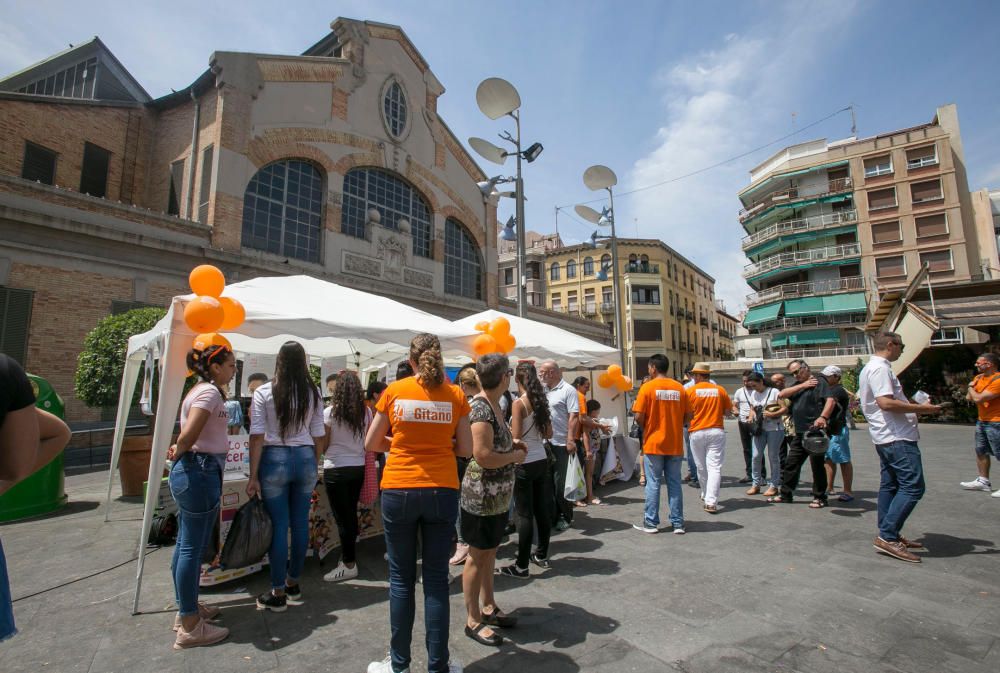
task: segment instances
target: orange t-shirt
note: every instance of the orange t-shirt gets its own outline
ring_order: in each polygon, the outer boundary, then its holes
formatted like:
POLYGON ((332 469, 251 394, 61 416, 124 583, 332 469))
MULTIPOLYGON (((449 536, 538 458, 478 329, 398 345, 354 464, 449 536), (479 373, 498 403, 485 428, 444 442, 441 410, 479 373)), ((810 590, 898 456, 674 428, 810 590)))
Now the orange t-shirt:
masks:
MULTIPOLYGON (((586 397, 583 393, 578 391, 578 395, 580 412, 580 417, 587 416, 586 405, 586 397)), ((578 430, 576 439, 581 439, 586 434, 583 427, 582 422, 578 422, 578 430)))
MULTIPOLYGON (((994 422, 1000 422, 1000 399, 993 399, 993 400, 977 403, 978 417, 979 421, 994 422)), ((1000 394, 1000 374, 987 377, 979 374, 974 380, 974 390, 978 393, 987 392, 996 394, 1000 394)))
POLYGON ((684 418, 689 408, 688 399, 681 383, 669 378, 655 378, 642 385, 639 391, 632 411, 644 415, 643 432, 643 452, 651 455, 684 456, 683 428, 684 418))
POLYGON ((725 414, 731 407, 731 401, 726 391, 720 386, 707 382, 699 382, 685 390, 693 417, 689 425, 689 432, 693 433, 700 430, 716 428, 722 429, 725 414))
POLYGON ((416 376, 390 383, 376 405, 377 411, 388 415, 392 434, 390 449, 382 476, 381 489, 434 488, 459 488, 456 459, 453 447, 453 439, 459 419, 469 414, 470 407, 460 387, 446 383, 429 390, 422 386, 416 376))

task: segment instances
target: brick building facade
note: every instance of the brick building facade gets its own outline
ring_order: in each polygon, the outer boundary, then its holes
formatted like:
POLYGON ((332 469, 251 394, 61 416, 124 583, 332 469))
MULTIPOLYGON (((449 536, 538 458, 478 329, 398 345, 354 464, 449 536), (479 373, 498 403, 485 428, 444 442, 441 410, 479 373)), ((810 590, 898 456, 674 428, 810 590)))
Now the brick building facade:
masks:
POLYGON ((187 88, 152 100, 98 38, 68 50, 0 81, 0 348, 52 383, 65 398, 70 421, 98 418, 73 397, 73 376, 84 335, 113 310, 146 304, 166 307, 170 297, 187 291, 186 275, 193 266, 208 262, 223 268, 229 283, 261 275, 304 274, 391 297, 452 320, 497 305, 495 206, 485 201, 476 183, 486 177, 437 114, 437 99, 445 90, 400 27, 338 18, 327 36, 298 56, 215 52, 207 70, 187 88))

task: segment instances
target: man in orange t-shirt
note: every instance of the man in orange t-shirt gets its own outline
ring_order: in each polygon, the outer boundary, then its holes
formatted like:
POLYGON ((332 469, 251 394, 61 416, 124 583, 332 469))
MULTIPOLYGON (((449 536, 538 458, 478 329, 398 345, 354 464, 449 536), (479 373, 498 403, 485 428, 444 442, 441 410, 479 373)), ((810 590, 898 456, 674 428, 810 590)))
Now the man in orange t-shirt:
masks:
MULTIPOLYGON (((990 472, 991 454, 1000 461, 1000 370, 1000 355, 988 352, 979 356, 974 364, 979 374, 969 383, 967 399, 976 404, 978 413, 975 435, 975 450, 978 476, 973 481, 960 483, 965 490, 976 490, 991 491, 990 472)), ((993 497, 1000 498, 1000 489, 993 493, 993 497)))
POLYGON ((723 417, 732 415, 730 398, 722 387, 710 382, 710 368, 707 363, 699 362, 690 370, 695 384, 685 390, 689 407, 689 436, 692 454, 696 463, 701 491, 705 511, 712 514, 717 513, 718 496, 721 485, 721 470, 725 453, 725 432, 723 428, 723 417))
POLYGON ((642 456, 646 476, 644 517, 641 524, 633 524, 634 529, 647 533, 657 533, 659 522, 660 488, 665 481, 667 491, 670 520, 675 534, 684 534, 683 500, 681 481, 681 466, 684 460, 684 448, 683 429, 685 417, 689 410, 683 387, 680 383, 668 377, 669 361, 665 355, 657 354, 649 358, 648 365, 649 380, 641 386, 633 408, 636 423, 642 428, 642 456))

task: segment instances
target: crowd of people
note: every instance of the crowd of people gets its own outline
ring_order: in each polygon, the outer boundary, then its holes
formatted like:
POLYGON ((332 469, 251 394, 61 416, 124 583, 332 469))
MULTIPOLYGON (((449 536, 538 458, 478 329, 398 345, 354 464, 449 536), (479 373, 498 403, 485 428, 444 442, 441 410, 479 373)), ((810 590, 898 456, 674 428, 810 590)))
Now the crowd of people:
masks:
MULTIPOLYGON (((521 362, 513 369, 506 355, 488 354, 459 372, 454 384, 447 379, 438 338, 424 333, 414 338, 395 382, 364 387, 354 372, 342 372, 327 380, 328 407, 310 377, 303 345, 290 340, 279 349, 274 378, 255 379, 249 412, 250 466, 247 495, 261 498, 275 530, 269 547, 270 589, 256 598, 258 609, 280 612, 303 598, 301 579, 308 541, 308 515, 319 466, 340 534, 341 560, 323 579, 336 583, 357 577, 358 502, 380 496, 389 575, 390 656, 369 664, 368 673, 401 673, 410 669, 418 567, 423 585, 428 671, 438 673, 462 670, 449 653, 449 564, 464 565, 461 577, 465 606, 464 635, 488 647, 503 643, 502 630, 516 627, 517 617, 497 604, 495 575, 524 579, 548 567, 551 531, 572 527, 574 510, 601 504, 593 492, 593 463, 608 427, 599 419, 599 404, 587 398, 589 379, 566 382, 556 361, 521 362), (567 472, 574 458, 587 467, 587 493, 572 500, 563 497, 567 472), (514 562, 496 568, 497 548, 512 531, 518 536, 514 562)), ((731 395, 712 380, 709 365, 698 362, 679 383, 667 375, 670 363, 664 355, 652 356, 631 410, 642 451, 640 463, 645 494, 643 517, 633 528, 648 534, 660 532, 660 490, 666 486, 668 517, 673 534, 685 534, 682 482, 697 486, 704 511, 713 515, 725 509, 719 498, 726 443, 725 418, 738 418, 748 496, 762 495, 770 503, 792 503, 803 465, 809 460, 812 476, 810 509, 826 507, 838 465, 843 478, 842 501, 853 499, 848 420, 856 399, 882 466, 875 550, 917 564, 922 545, 901 535, 904 524, 924 492, 917 415, 939 413, 940 405, 908 400, 890 366, 905 349, 900 335, 888 332, 873 337, 874 353, 860 374, 856 393, 844 389, 836 366, 814 373, 803 359, 788 362, 787 374, 746 372, 742 386, 731 395), (691 473, 680 478, 685 461, 691 473)), ((217 519, 232 408, 225 392, 236 373, 236 359, 227 345, 212 345, 188 353, 188 368, 201 378, 181 404, 181 431, 170 451, 169 487, 179 511, 179 532, 171 565, 177 605, 175 649, 215 644, 230 634, 218 621, 220 610, 199 600, 200 563, 217 519)), ((67 443, 68 429, 28 406, 33 396, 16 363, 0 355, 0 370, 5 382, 0 440, 27 435, 40 438, 32 452, 0 454, 0 493, 67 443)), ((1000 357, 985 352, 975 363, 980 374, 969 383, 968 397, 980 410, 975 436, 978 478, 962 487, 989 491, 989 454, 1000 457, 1000 357)), ((7 583, 0 580, 7 612, 0 612, 0 639, 14 632, 7 583)))

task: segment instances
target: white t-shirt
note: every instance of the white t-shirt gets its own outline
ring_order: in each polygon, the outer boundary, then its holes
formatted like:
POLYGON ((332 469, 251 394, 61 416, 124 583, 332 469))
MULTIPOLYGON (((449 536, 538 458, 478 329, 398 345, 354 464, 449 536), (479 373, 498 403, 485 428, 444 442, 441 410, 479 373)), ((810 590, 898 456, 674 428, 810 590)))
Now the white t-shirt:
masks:
POLYGON ((579 402, 579 394, 577 390, 562 379, 556 386, 546 390, 551 415, 552 435, 551 441, 553 445, 563 446, 567 445, 567 439, 569 423, 569 415, 580 413, 579 402))
POLYGON ((732 397, 732 401, 738 405, 738 420, 741 422, 748 422, 750 409, 752 405, 749 397, 750 392, 744 385, 736 391, 732 397))
MULTIPOLYGON (((533 413, 527 413, 522 420, 522 439, 528 448, 527 454, 524 463, 530 463, 547 458, 544 447, 543 439, 535 425, 533 413)), ((526 410, 528 408, 519 403, 517 405, 526 410)))
MULTIPOLYGON (((771 404, 778 402, 778 393, 777 389, 770 387, 766 387, 761 391, 748 391, 748 397, 752 406, 758 406, 765 407, 771 404)), ((776 418, 769 418, 765 417, 763 428, 765 432, 770 431, 783 431, 783 425, 780 417, 776 418)))
POLYGON ((323 468, 327 469, 365 466, 365 450, 364 445, 368 427, 371 421, 371 412, 366 408, 362 433, 358 436, 352 428, 332 418, 332 407, 327 407, 322 414, 325 426, 331 429, 330 436, 330 442, 324 455, 323 468))
POLYGON ((860 374, 858 396, 861 409, 868 423, 873 444, 880 445, 902 440, 915 442, 919 440, 916 414, 892 411, 883 411, 876 402, 876 398, 889 395, 897 400, 908 402, 897 377, 892 371, 889 361, 882 357, 873 355, 860 374))
POLYGON ((318 388, 316 397, 310 402, 310 408, 305 417, 305 422, 299 428, 289 428, 285 437, 281 437, 272 391, 272 382, 267 382, 258 387, 254 393, 252 403, 250 435, 264 434, 264 445, 293 446, 315 445, 314 437, 326 436, 318 388))

